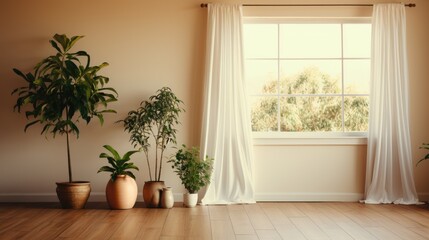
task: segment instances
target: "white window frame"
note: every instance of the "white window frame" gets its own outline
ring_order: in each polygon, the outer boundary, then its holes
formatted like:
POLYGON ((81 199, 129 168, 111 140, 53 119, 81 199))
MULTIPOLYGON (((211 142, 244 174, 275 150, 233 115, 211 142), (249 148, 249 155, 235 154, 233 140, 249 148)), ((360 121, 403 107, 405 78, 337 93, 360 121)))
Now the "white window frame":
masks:
MULTIPOLYGON (((366 132, 253 132, 253 144, 257 146, 278 146, 284 145, 295 146, 306 145, 304 146, 313 145, 341 145, 345 146, 350 145, 366 145, 368 133, 366 132)), ((307 23, 311 24, 336 23, 342 24, 353 23, 371 23, 371 17, 364 17, 318 18, 310 18, 306 17, 300 18, 292 17, 294 18, 282 17, 244 17, 244 24, 250 24, 254 23, 261 24, 275 24, 290 23, 294 24, 307 23)), ((342 93, 340 94, 321 94, 320 96, 329 96, 334 95, 347 96, 347 94, 342 93)), ((344 71, 342 71, 342 81, 344 81, 344 71)), ((351 94, 354 96, 358 96, 360 94, 351 94)), ((341 61, 345 58, 341 57, 341 61)), ((344 119, 344 114, 342 112, 343 117, 344 119)))

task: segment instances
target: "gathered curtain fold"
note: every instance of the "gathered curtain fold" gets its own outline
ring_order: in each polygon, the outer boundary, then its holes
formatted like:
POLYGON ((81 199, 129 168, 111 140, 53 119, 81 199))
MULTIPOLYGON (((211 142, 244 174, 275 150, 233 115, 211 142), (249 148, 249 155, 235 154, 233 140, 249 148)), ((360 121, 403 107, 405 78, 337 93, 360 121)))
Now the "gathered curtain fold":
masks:
POLYGON ((208 4, 208 12, 205 81, 204 104, 201 144, 201 153, 214 158, 214 168, 211 181, 202 200, 202 204, 218 204, 255 203, 254 194, 253 151, 252 146, 250 112, 245 88, 243 47, 242 18, 242 6, 238 4, 208 4))
POLYGON ((406 23, 405 8, 403 4, 375 4, 373 9, 372 24, 372 59, 369 124, 365 193, 365 203, 377 204, 381 203, 414 204, 419 203, 415 187, 413 173, 413 165, 411 149, 409 123, 409 105, 408 72, 406 42, 406 23))

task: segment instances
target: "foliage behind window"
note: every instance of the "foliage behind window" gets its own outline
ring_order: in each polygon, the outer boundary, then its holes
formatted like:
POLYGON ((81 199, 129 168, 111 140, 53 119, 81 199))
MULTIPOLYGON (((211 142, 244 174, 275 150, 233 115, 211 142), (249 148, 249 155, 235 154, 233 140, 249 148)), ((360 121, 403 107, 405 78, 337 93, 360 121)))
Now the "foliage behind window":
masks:
POLYGON ((252 129, 256 132, 364 132, 368 130, 371 29, 370 23, 300 23, 273 23, 272 19, 268 24, 262 20, 258 23, 251 23, 245 24, 244 33, 246 63, 246 82, 251 95, 252 121, 252 129))

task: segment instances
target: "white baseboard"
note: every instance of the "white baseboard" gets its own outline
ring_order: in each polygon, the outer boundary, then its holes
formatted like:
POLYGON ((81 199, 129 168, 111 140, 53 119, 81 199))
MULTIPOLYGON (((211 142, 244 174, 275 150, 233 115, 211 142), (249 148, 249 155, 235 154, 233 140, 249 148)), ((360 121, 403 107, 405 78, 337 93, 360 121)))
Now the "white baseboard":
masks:
MULTIPOLYGON (((255 197, 258 202, 307 202, 326 202, 330 201, 334 202, 356 202, 363 199, 363 193, 256 193, 255 197)), ((56 193, 0 193, 0 202, 57 202, 58 200, 56 193)), ((91 192, 88 202, 102 202, 106 201, 105 194, 104 192, 91 192)), ((429 193, 418 193, 419 199, 421 201, 429 201, 429 193)), ((183 193, 174 193, 173 195, 176 202, 183 202, 183 193)), ((138 193, 137 202, 143 202, 142 193, 138 193)))
MULTIPOLYGON (((0 202, 58 202, 58 199, 56 193, 0 193, 0 202)), ((106 201, 105 192, 91 192, 90 197, 88 200, 90 202, 102 202, 106 201)), ((173 196, 176 202, 183 202, 183 193, 174 193, 173 196)), ((137 202, 143 202, 142 193, 138 193, 137 202)))
POLYGON ((363 199, 363 193, 327 193, 323 192, 319 193, 297 193, 256 193, 255 197, 256 201, 263 202, 272 202, 270 201, 277 202, 281 201, 304 202, 325 202, 329 201, 334 202, 355 202, 363 199))

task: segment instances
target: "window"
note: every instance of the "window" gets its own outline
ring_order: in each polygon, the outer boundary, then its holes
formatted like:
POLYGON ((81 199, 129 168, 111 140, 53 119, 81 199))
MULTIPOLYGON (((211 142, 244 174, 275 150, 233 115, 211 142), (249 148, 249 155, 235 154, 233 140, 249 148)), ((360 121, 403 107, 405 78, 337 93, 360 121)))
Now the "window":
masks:
POLYGON ((244 26, 244 38, 246 73, 246 79, 251 98, 252 116, 252 128, 254 132, 276 132, 280 133, 307 132, 333 132, 343 134, 350 134, 368 131, 370 63, 371 33, 371 24, 367 22, 354 22, 338 20, 322 21, 303 21, 267 20, 259 19, 246 22, 244 26))

